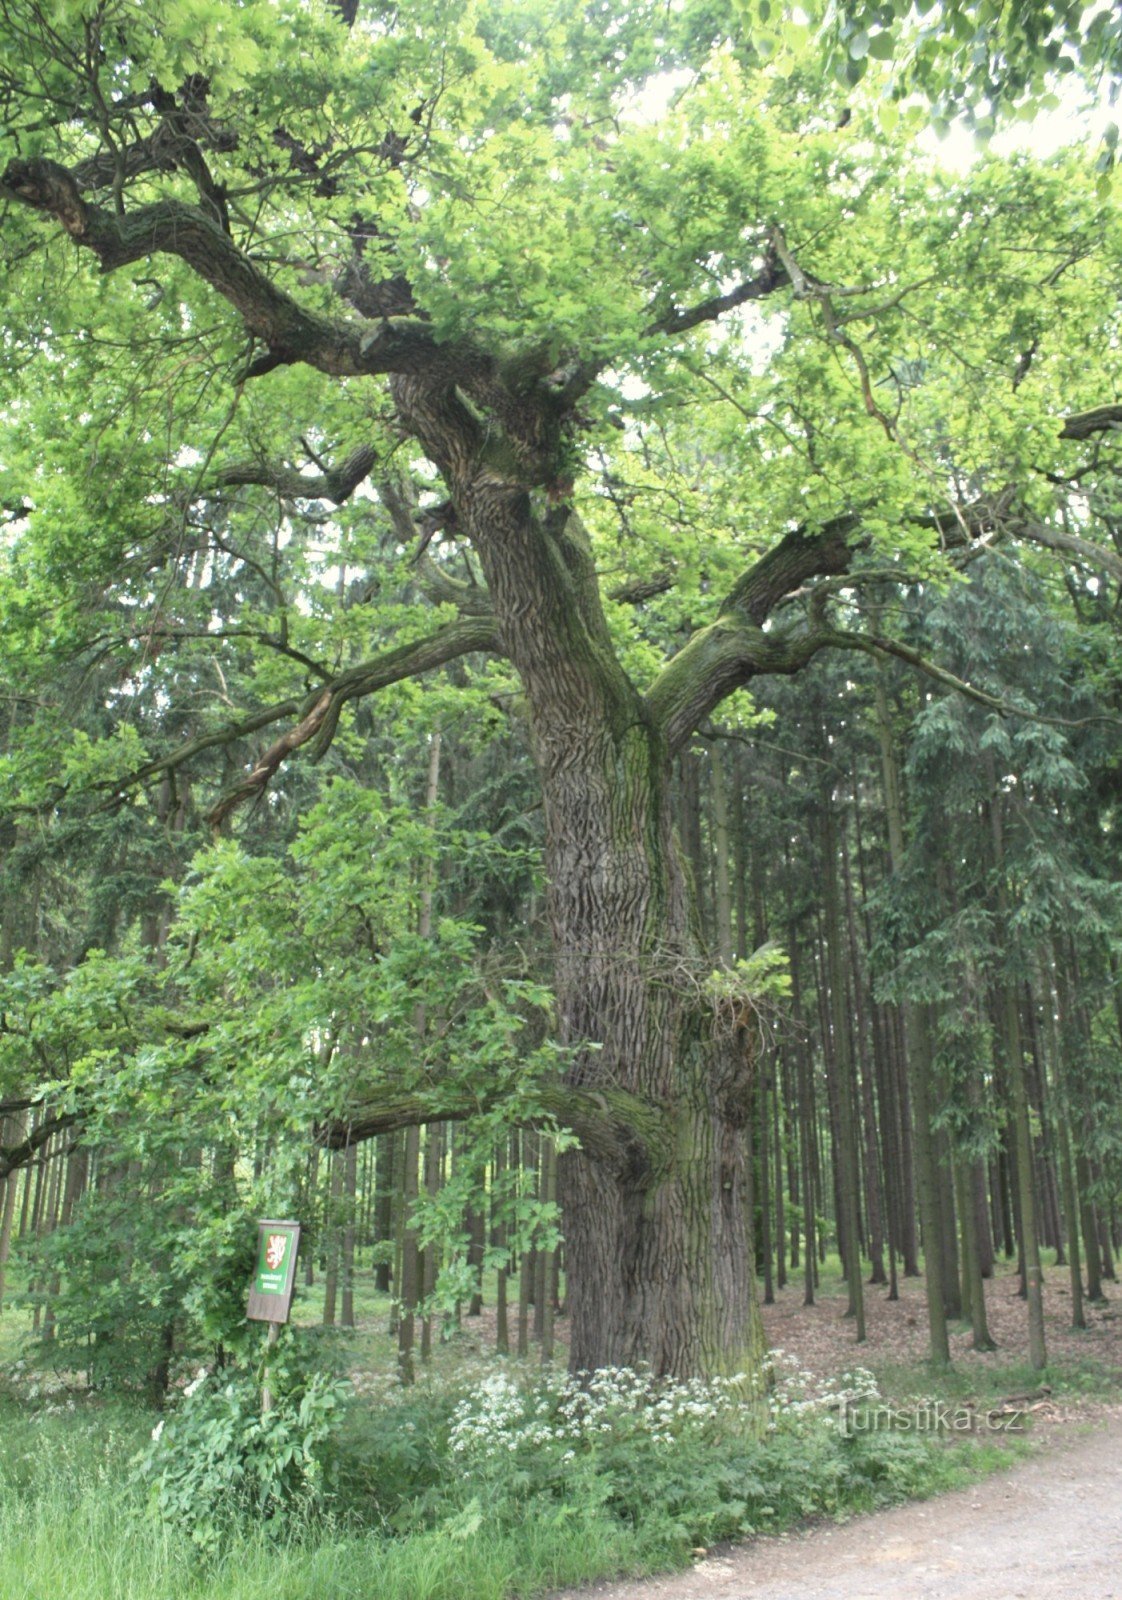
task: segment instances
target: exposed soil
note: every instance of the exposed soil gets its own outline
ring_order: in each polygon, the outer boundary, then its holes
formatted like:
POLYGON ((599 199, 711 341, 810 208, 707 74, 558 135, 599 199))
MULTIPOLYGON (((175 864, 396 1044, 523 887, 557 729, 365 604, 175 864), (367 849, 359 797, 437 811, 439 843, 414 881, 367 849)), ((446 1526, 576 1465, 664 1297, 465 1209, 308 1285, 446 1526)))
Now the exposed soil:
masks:
MULTIPOLYGON (((688 1573, 665 1578, 596 1585, 564 1600, 899 1600, 1122 1600, 1122 1405, 1064 1394, 1025 1397, 1040 1453, 1015 1469, 935 1500, 904 1505, 838 1526, 824 1523, 790 1535, 765 1538, 699 1560, 688 1573)), ((902 1282, 898 1302, 888 1302, 884 1289, 866 1287, 867 1342, 858 1346, 838 1295, 823 1296, 815 1307, 804 1308, 802 1282, 791 1282, 763 1312, 770 1341, 820 1377, 866 1365, 882 1371, 885 1363, 920 1370, 928 1348, 923 1280, 902 1282)), ((1046 1293, 1046 1331, 1050 1358, 1063 1364, 1084 1361, 1118 1373, 1118 1393, 1122 1397, 1122 1320, 1112 1305, 1087 1309, 1088 1331, 1072 1331, 1065 1270, 1051 1270, 1046 1293)), ((1004 1271, 985 1286, 990 1330, 1000 1348, 991 1354, 971 1351, 969 1331, 951 1333, 955 1370, 985 1386, 988 1372, 1028 1363, 1027 1313, 1014 1276, 1004 1271)))
POLYGON ((1053 1432, 1040 1455, 1010 1472, 929 1502, 913 1503, 858 1519, 841 1527, 822 1526, 794 1535, 761 1539, 725 1554, 701 1559, 690 1572, 669 1578, 596 1586, 580 1592, 584 1600, 755 1600, 1103 1600, 1122 1596, 1122 1408, 1116 1408, 1089 1434, 1082 1429, 1053 1432))

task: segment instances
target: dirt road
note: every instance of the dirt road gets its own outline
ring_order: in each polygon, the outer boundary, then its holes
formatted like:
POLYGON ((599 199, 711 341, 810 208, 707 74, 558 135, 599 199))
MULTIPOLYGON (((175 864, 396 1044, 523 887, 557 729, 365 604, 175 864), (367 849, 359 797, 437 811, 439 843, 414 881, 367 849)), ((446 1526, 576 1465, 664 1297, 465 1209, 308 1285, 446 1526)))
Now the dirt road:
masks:
POLYGON ((1116 1415, 1094 1431, 1048 1442, 1039 1456, 1009 1472, 934 1501, 912 1503, 838 1527, 820 1527, 790 1537, 763 1539, 732 1553, 700 1560, 689 1573, 663 1579, 598 1586, 582 1593, 600 1600, 1111 1600, 1122 1600, 1122 1418, 1116 1415))

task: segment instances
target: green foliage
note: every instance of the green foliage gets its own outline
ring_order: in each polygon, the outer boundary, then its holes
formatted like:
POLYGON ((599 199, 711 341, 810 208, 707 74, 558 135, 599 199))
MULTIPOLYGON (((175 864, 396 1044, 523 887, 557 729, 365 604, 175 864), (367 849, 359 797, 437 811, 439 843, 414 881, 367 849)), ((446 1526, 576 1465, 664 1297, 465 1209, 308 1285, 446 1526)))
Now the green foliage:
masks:
MULTIPOLYGON (((738 1380, 682 1385, 612 1368, 580 1381, 551 1376, 521 1384, 495 1374, 459 1399, 449 1421, 445 1478, 395 1515, 399 1526, 439 1526, 450 1539, 470 1538, 488 1528, 572 1518, 617 1521, 633 1530, 646 1560, 659 1564, 679 1561, 695 1546, 784 1528, 811 1515, 843 1516, 946 1486, 972 1471, 972 1464, 937 1440, 916 1435, 846 1435, 837 1427, 836 1408, 848 1390, 827 1387, 812 1401, 796 1400, 792 1391, 768 1413, 758 1399, 742 1400, 738 1380)), ((413 1428, 413 1406, 405 1404, 406 1428, 413 1428)))
MULTIPOLYGON (((66 973, 25 958, 0 978, 0 1088, 24 1088, 29 1058, 49 1075, 39 1087, 61 1110, 82 1108, 85 1145, 100 1170, 67 1226, 29 1243, 26 1253, 43 1287, 55 1281, 53 1338, 33 1359, 82 1371, 91 1385, 147 1388, 165 1382, 167 1357, 203 1359, 216 1347, 240 1352, 248 1339, 243 1309, 256 1215, 300 1214, 309 1140, 322 1124, 361 1116, 365 1105, 404 1096, 435 1115, 447 1107, 465 1115, 455 1169, 438 1194, 421 1193, 413 1219, 422 1241, 441 1240, 446 1258, 433 1303, 449 1310, 473 1292, 479 1268, 468 1269, 464 1215, 485 1184, 496 1143, 525 1120, 549 1127, 539 1089, 556 1078, 563 1056, 550 1037, 553 997, 544 985, 495 961, 475 924, 441 915, 426 937, 415 931, 419 896, 439 862, 449 859, 478 887, 533 868, 537 852, 434 813, 423 818, 350 780, 335 780, 308 811, 288 851, 257 853, 231 840, 209 846, 194 858, 180 887, 165 885, 175 923, 163 949, 112 956, 96 950, 66 973), (242 1152, 267 1146, 270 1156, 254 1182, 242 1161, 242 1152), (134 1183, 144 1173, 145 1203, 137 1206, 134 1183)), ((535 1196, 517 1165, 490 1183, 492 1216, 507 1229, 508 1249, 550 1247, 558 1238, 558 1207, 535 1196)))
MULTIPOLYGON (((468 1378, 333 1409, 325 1377, 309 1385, 307 1371, 292 1387, 317 1396, 306 1423, 291 1406, 267 1452, 257 1396, 243 1373, 244 1396, 225 1400, 221 1376, 211 1376, 167 1419, 159 1442, 147 1440, 152 1413, 99 1403, 21 1406, 0 1393, 0 1590, 43 1600, 62 1592, 84 1600, 260 1600, 279 1591, 295 1600, 362 1600, 373 1588, 391 1600, 456 1600, 466 1594, 500 1600, 619 1574, 685 1565, 693 1546, 752 1528, 777 1531, 808 1516, 836 1516, 966 1483, 1010 1460, 1009 1448, 882 1432, 846 1439, 818 1413, 792 1414, 771 1434, 734 1427, 735 1406, 713 1414, 712 1396, 680 1395, 669 1445, 657 1439, 667 1428, 666 1406, 652 1429, 635 1403, 643 1386, 607 1380, 592 1428, 536 1446, 522 1435, 559 1416, 565 1388, 555 1377, 506 1389, 518 1402, 504 1425, 494 1410, 499 1390, 468 1378), (470 1466, 452 1443, 471 1417, 483 1423, 470 1466), (331 1439, 313 1445, 314 1468, 306 1471, 303 1447, 323 1414, 330 1418, 331 1439), (229 1469, 241 1517, 208 1498, 229 1469), (177 1509, 171 1522, 152 1511, 163 1471, 177 1509), (233 1461, 219 1468, 211 1456, 216 1434, 229 1438, 233 1461), (203 1474, 186 1454, 188 1432, 213 1469, 203 1474), (188 1504, 178 1493, 193 1472, 203 1499, 188 1504), (259 1511, 262 1484, 280 1493, 265 1517, 259 1511), (123 1470, 143 1444, 144 1472, 123 1470), (600 1433, 606 1405, 614 1427, 600 1433), (191 1417, 176 1443, 172 1430, 191 1417)), ((997 1394, 1018 1388, 1024 1376, 1005 1372, 997 1394)))
POLYGON ((787 954, 778 944, 768 943, 755 950, 749 957, 738 959, 729 970, 717 970, 706 980, 706 994, 716 1006, 738 1004, 750 1008, 764 1009, 788 999, 791 992, 791 981, 787 954))
POLYGON ((78 1600, 188 1600, 274 1600, 279 1592, 293 1600, 366 1600, 374 1585, 381 1600, 461 1600, 465 1594, 485 1600, 507 1600, 514 1572, 523 1595, 643 1566, 641 1554, 623 1529, 600 1523, 575 1528, 573 1518, 547 1525, 527 1525, 511 1534, 483 1533, 469 1540, 450 1540, 435 1532, 393 1541, 316 1524, 313 1537, 301 1540, 293 1518, 245 1527, 220 1553, 205 1559, 187 1535, 147 1515, 141 1486, 122 1472, 122 1461, 135 1446, 139 1419, 98 1409, 65 1417, 29 1416, 5 1405, 0 1432, 0 1592, 42 1600, 64 1593, 78 1600), (33 1475, 20 1466, 33 1460, 39 1465, 33 1475))
POLYGON ((266 1357, 257 1373, 229 1369, 196 1378, 173 1413, 155 1425, 150 1446, 137 1463, 137 1470, 148 1487, 150 1511, 163 1522, 185 1529, 201 1551, 213 1553, 237 1529, 253 1522, 276 1522, 293 1515, 307 1523, 325 1506, 332 1487, 327 1472, 330 1445, 348 1389, 325 1371, 310 1370, 291 1336, 266 1357), (261 1384, 266 1376, 274 1400, 268 1412, 262 1412, 261 1384))
POLYGON ((1081 0, 1027 0, 1014 6, 994 4, 991 0, 964 0, 943 9, 930 0, 916 6, 901 0, 878 4, 857 0, 827 9, 822 29, 829 59, 838 82, 854 87, 877 60, 895 63, 893 90, 899 99, 916 89, 932 101, 935 129, 945 132, 955 118, 965 118, 979 133, 988 134, 1009 114, 1030 117, 1040 110, 1056 109, 1063 87, 1081 79, 1086 87, 1099 89, 1116 84, 1122 69, 1122 33, 1115 9, 1105 4, 1084 5, 1081 0))
MULTIPOLYGON (((452 1181, 409 1220, 446 1245, 441 1305, 468 1289, 463 1217, 498 1141, 521 1122, 547 1127, 541 1088, 563 1073, 543 958, 540 794, 523 691, 508 663, 467 659, 364 700, 364 670, 465 614, 540 615, 542 596, 488 596, 446 451, 340 349, 435 340, 441 388, 479 431, 479 467, 510 476, 552 561, 551 511, 572 503, 608 597, 608 640, 640 693, 683 651, 748 630, 761 662, 842 628, 871 651, 871 593, 897 637, 1029 715, 1016 721, 938 693, 910 706, 910 862, 871 902, 880 999, 967 1004, 939 1041, 947 1126, 982 1149, 995 1108, 964 1103, 987 1051, 986 990, 1030 977, 1050 941, 1075 942, 1096 983, 1077 1053, 1091 1108, 1110 1101, 1107 974, 1120 929, 1112 867, 1117 751, 1034 718, 1097 717, 1119 699, 1111 546, 1093 542, 1119 520, 1116 432, 1071 438, 1060 415, 1102 405, 1122 384, 1117 295, 1122 233, 1084 154, 989 156, 957 175, 917 144, 912 88, 987 121, 999 100, 1037 100, 1069 66, 1114 71, 1119 33, 1110 13, 1064 5, 838 6, 801 29, 777 6, 527 4, 363 6, 353 27, 329 4, 31 0, 0 15, 5 107, 0 164, 43 156, 66 165, 108 229, 161 203, 187 207, 262 302, 251 315, 170 248, 99 276, 50 218, 8 199, 3 220, 5 338, 0 365, 0 1090, 79 1117, 98 1176, 65 1233, 37 1247, 40 1283, 58 1277, 56 1353, 105 1383, 158 1371, 169 1344, 184 1354, 244 1340, 237 1290, 247 1218, 300 1205, 310 1143, 395 1101, 413 1116, 467 1115, 452 1181), (848 574, 814 572, 757 627, 728 608, 747 567, 797 528, 809 539, 841 520, 853 533, 848 574), (286 298, 339 331, 316 370, 263 329, 286 298), (206 818, 251 772, 272 777, 216 844, 206 818), (421 811, 429 739, 456 746, 442 801, 421 811), (526 405, 541 422, 541 462, 526 464, 510 424, 526 405), (995 806, 1007 828, 1002 884, 976 819, 995 806), (367 475, 344 496, 331 472, 359 443, 370 450, 367 475), (1036 536, 1067 539, 1063 588, 1040 559, 1036 536), (981 556, 968 564, 947 535, 963 522, 981 556)), ((774 738, 783 783, 847 765, 835 728, 871 685, 866 662, 813 681, 774 738)), ((557 1217, 510 1171, 491 1193, 508 1248, 556 1239, 557 1217)), ((788 993, 772 958, 707 985, 718 1012, 788 993)), ((770 834, 776 858, 810 858, 797 805, 770 834)), ((588 593, 554 642, 579 652, 598 609, 588 593)), ((728 709, 726 732, 764 731, 763 699, 728 709)), ((788 904, 794 957, 811 894, 804 883, 788 904)), ((1116 1122, 1094 1123, 1112 1167, 1116 1122)))

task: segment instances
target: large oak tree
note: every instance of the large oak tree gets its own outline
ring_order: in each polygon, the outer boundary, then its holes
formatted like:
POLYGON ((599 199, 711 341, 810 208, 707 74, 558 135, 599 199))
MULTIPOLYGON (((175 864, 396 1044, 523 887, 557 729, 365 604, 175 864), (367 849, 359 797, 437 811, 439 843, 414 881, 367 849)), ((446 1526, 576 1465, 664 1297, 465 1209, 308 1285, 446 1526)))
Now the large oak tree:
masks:
MULTIPOLYGON (((164 638, 158 575, 191 529, 221 540, 221 507, 240 494, 326 509, 374 496, 400 547, 414 550, 435 615, 358 665, 332 666, 324 621, 288 611, 259 632, 276 653, 274 693, 94 777, 113 794, 167 775, 221 742, 280 727, 211 812, 222 826, 300 750, 323 753, 350 701, 471 656, 505 658, 521 682, 542 801, 558 1027, 569 1073, 550 1105, 582 1140, 561 1162, 574 1365, 650 1363, 657 1372, 754 1371, 762 1350, 746 1220, 745 1163, 754 1035, 749 992, 711 982, 674 833, 672 766, 698 727, 761 674, 793 674, 827 647, 908 656, 907 646, 859 627, 846 599, 860 584, 957 582, 978 540, 1019 539, 1109 566, 1122 556, 1096 541, 1091 474, 1117 425, 1117 228, 1075 159, 990 161, 957 180, 908 145, 918 125, 883 82, 846 111, 796 54, 764 67, 749 38, 720 37, 699 9, 641 5, 219 4, 214 0, 40 4, 3 3, 9 516, 32 537, 18 560, 34 618, 14 616, 27 653, 57 646, 36 586, 69 593, 66 628, 80 635, 82 595, 128 570, 147 657, 164 638)), ((370 1135, 421 1114, 400 1097, 353 1107, 352 1124, 370 1135)))

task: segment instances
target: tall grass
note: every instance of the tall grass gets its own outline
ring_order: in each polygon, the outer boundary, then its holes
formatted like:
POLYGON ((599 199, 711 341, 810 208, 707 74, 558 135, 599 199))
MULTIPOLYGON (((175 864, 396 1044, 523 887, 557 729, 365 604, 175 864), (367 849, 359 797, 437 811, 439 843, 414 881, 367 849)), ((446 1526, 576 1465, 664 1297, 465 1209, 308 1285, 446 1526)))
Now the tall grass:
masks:
MULTIPOLYGON (((131 1464, 147 1441, 153 1418, 136 1407, 95 1403, 34 1408, 0 1397, 0 1600, 372 1600, 505 1600, 624 1573, 638 1574, 686 1563, 692 1546, 754 1527, 781 1528, 809 1513, 841 1514, 958 1485, 1013 1458, 998 1445, 890 1438, 844 1445, 821 1427, 756 1441, 684 1433, 671 1450, 619 1428, 572 1461, 567 1439, 544 1448, 519 1420, 506 1425, 523 1443, 466 1460, 449 1447, 449 1396, 413 1394, 396 1403, 356 1406, 342 1441, 354 1464, 336 1497, 310 1517, 239 1525, 214 1555, 202 1556, 189 1534, 155 1520, 131 1464)), ((482 1406, 476 1388, 463 1403, 482 1406)))
POLYGON ((633 1531, 603 1516, 577 1525, 565 1511, 506 1530, 471 1524, 420 1531, 401 1538, 350 1532, 321 1518, 313 1528, 290 1523, 283 1534, 266 1527, 247 1528, 214 1559, 203 1561, 188 1537, 162 1525, 147 1514, 142 1492, 131 1476, 130 1463, 147 1434, 152 1418, 125 1408, 88 1406, 53 1414, 0 1405, 0 1600, 353 1600, 502 1600, 625 1570, 644 1570, 646 1563, 633 1531))
POLYGON ((90 1487, 77 1501, 61 1487, 31 1500, 0 1492, 0 1595, 5 1600, 353 1600, 504 1600, 625 1570, 641 1571, 647 1568, 630 1530, 604 1522, 597 1526, 533 1523, 515 1532, 481 1531, 469 1539, 455 1540, 435 1531, 393 1541, 374 1535, 333 1537, 323 1528, 319 1544, 275 1543, 265 1532, 249 1533, 228 1546, 221 1559, 201 1565, 188 1541, 129 1514, 118 1499, 90 1487))

